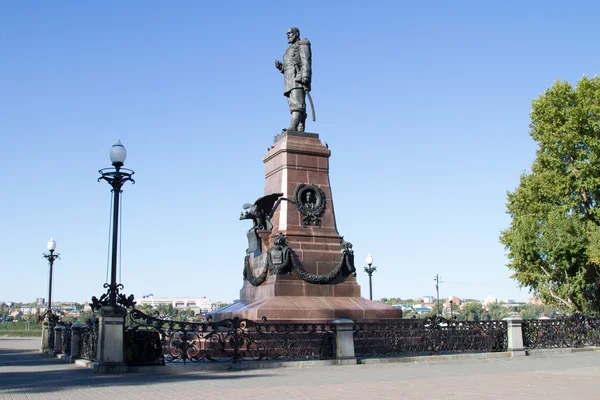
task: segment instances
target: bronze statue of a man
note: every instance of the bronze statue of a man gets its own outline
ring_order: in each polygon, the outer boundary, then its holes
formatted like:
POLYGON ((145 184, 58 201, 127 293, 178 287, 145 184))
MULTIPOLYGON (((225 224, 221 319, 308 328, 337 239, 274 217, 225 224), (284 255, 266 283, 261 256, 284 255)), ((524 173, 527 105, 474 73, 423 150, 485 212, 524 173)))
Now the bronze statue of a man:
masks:
POLYGON ((275 61, 275 66, 280 72, 284 74, 284 96, 287 97, 291 115, 291 121, 288 130, 304 132, 305 126, 305 121, 307 116, 306 109, 306 94, 311 90, 311 78, 312 74, 311 59, 311 45, 307 38, 300 39, 300 32, 298 28, 292 26, 286 33, 288 41, 290 45, 283 57, 283 63, 279 61, 275 61))

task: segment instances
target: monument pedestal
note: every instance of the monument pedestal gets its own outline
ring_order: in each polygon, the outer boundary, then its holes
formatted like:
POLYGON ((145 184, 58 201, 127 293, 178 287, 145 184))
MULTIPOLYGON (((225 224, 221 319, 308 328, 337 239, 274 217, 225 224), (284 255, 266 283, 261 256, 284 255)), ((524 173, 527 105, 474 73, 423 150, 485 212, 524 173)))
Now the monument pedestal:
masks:
POLYGON ((213 320, 237 317, 259 321, 264 317, 273 322, 327 322, 344 318, 362 321, 377 321, 403 318, 401 310, 362 298, 360 288, 353 273, 349 269, 354 269, 351 244, 344 242, 337 229, 329 177, 329 164, 330 150, 320 142, 318 134, 288 131, 276 136, 273 145, 263 159, 265 166, 265 185, 264 194, 284 193, 271 219, 272 230, 256 230, 261 242, 261 255, 248 255, 249 270, 255 278, 260 277, 269 263, 266 259, 274 253, 267 253, 277 246, 276 240, 284 235, 293 254, 294 268, 292 272, 270 270, 266 279, 255 286, 246 279, 240 293, 240 302, 211 313, 213 320), (301 265, 303 277, 297 272, 296 265, 301 265), (333 277, 323 278, 334 273, 336 269, 341 272, 333 277))

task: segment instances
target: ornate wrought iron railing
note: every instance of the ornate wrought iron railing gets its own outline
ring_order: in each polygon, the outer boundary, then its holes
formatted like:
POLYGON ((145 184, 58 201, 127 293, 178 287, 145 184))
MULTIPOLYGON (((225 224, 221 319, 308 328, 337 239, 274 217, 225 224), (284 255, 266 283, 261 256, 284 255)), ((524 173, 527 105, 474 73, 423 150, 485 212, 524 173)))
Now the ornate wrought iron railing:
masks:
POLYGON ((66 324, 63 332, 62 339, 62 353, 68 356, 72 355, 71 354, 71 350, 72 332, 71 327, 72 329, 72 324, 71 323, 67 324, 66 324))
POLYGON ((129 315, 131 325, 126 331, 126 359, 130 365, 161 365, 167 363, 229 362, 279 360, 284 361, 326 359, 334 359, 334 327, 328 324, 293 324, 257 323, 250 320, 236 318, 215 322, 196 323, 165 320, 147 315, 138 310, 132 310, 129 315))
POLYGON ((86 328, 82 329, 79 337, 80 343, 79 341, 80 358, 95 361, 97 360, 98 334, 98 327, 96 319, 89 319, 86 324, 86 328))
POLYGON ((588 346, 600 346, 600 317, 587 316, 576 314, 571 316, 567 316, 555 319, 525 320, 522 323, 522 331, 524 346, 528 349, 561 348, 574 348, 588 346))
POLYGON ((381 357, 392 356, 429 355, 462 352, 501 352, 507 350, 507 323, 503 321, 463 321, 449 320, 439 317, 422 319, 408 319, 391 323, 359 323, 354 326, 354 339, 355 353, 357 357, 381 357))
POLYGON ((54 315, 50 314, 48 320, 48 332, 47 330, 48 338, 48 346, 50 349, 54 349, 55 335, 55 329, 57 321, 53 316, 54 315))

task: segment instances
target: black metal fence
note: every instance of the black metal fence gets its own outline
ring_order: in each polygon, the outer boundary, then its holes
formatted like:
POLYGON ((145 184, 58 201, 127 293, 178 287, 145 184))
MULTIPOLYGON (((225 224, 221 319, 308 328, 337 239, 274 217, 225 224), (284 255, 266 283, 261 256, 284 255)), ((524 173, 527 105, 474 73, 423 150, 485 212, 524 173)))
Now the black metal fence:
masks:
POLYGON ((98 334, 98 327, 96 319, 91 319, 87 321, 85 328, 81 329, 79 339, 79 344, 80 358, 95 361, 97 360, 98 334))
MULTIPOLYGON (((125 329, 125 360, 130 365, 163 365, 171 363, 186 363, 217 362, 327 360, 334 359, 336 352, 336 334, 346 335, 344 330, 337 332, 336 325, 323 323, 301 324, 258 322, 236 318, 213 322, 196 323, 161 319, 134 309, 128 315, 128 325, 125 329)), ((358 358, 430 355, 457 353, 496 352, 508 351, 508 326, 506 321, 463 321, 449 320, 439 317, 422 319, 410 319, 373 323, 354 323, 353 337, 354 353, 358 358)), ((573 348, 587 346, 600 346, 600 317, 574 315, 556 319, 524 320, 520 326, 524 346, 528 349, 561 348, 573 348)), ((80 358, 97 361, 98 325, 96 319, 90 319, 85 326, 77 325, 80 358)), ((74 328, 69 324, 63 326, 59 323, 59 329, 49 329, 48 335, 56 342, 55 352, 70 355, 74 328)))
POLYGON ((524 320, 522 324, 522 328, 523 342, 526 349, 572 348, 588 346, 600 346, 600 317, 587 316, 576 314, 555 319, 524 320))
POLYGON ((503 321, 463 321, 449 320, 439 317, 422 319, 409 319, 388 323, 357 323, 354 327, 354 345, 356 357, 379 357, 429 355, 463 352, 501 352, 507 350, 507 323, 503 321))
POLYGON ((131 326, 126 330, 125 337, 126 359, 129 365, 162 365, 166 363, 230 362, 280 360, 280 361, 333 359, 335 352, 334 326, 327 324, 284 324, 258 323, 248 320, 237 318, 214 322, 196 323, 166 320, 147 315, 138 310, 132 310, 129 315, 131 326))
POLYGON ((52 314, 49 315, 48 324, 48 329, 47 333, 48 337, 48 345, 49 349, 54 349, 55 337, 55 329, 57 321, 53 318, 52 319, 52 314))

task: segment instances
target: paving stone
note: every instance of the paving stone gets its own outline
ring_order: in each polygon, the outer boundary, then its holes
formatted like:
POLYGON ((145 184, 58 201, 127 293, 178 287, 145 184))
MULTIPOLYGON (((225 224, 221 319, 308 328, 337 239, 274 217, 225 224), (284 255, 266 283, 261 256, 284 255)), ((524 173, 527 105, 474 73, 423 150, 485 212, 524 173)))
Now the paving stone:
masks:
POLYGON ((212 399, 257 398, 281 398, 288 400, 312 398, 347 399, 449 399, 465 400, 528 399, 597 399, 600 374, 600 351, 561 353, 541 357, 439 360, 398 363, 380 363, 364 365, 322 366, 222 372, 196 372, 180 374, 152 374, 140 373, 121 375, 94 374, 92 370, 64 362, 38 353, 39 339, 13 339, 0 338, 0 399, 170 399, 193 398, 212 399))

